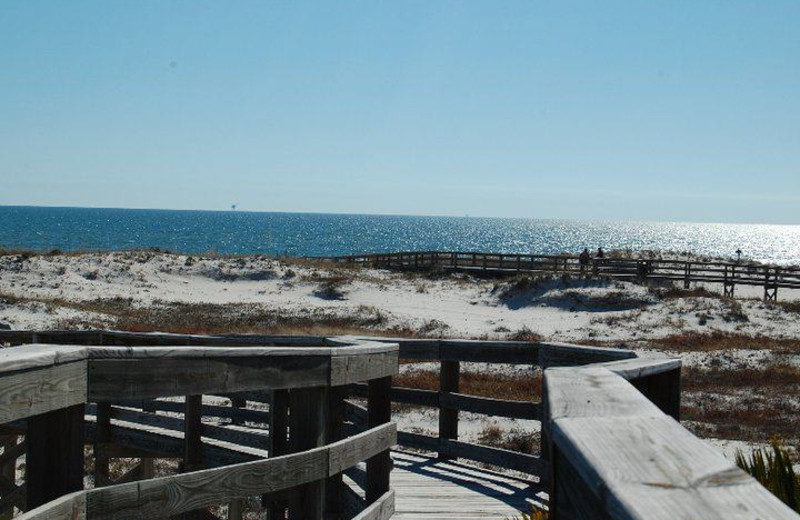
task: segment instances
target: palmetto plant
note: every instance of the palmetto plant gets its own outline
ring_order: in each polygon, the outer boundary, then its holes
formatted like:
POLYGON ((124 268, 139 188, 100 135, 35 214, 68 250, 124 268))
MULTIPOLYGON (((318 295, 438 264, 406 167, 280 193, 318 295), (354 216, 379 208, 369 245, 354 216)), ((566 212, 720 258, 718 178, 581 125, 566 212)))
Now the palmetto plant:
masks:
POLYGON ((748 458, 738 449, 735 457, 737 465, 749 473, 773 494, 795 511, 800 512, 800 479, 794 470, 791 458, 786 449, 779 446, 776 442, 772 442, 770 448, 754 450, 748 458))

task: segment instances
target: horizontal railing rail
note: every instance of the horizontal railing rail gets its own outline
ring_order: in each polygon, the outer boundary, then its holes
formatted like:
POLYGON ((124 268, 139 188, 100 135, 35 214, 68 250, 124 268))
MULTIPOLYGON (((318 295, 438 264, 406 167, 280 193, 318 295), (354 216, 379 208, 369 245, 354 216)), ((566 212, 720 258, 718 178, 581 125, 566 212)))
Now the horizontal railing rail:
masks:
POLYGON ((765 300, 777 300, 777 288, 790 289, 800 289, 800 266, 780 266, 741 262, 638 258, 590 258, 584 261, 577 255, 547 255, 470 252, 420 251, 326 257, 316 259, 342 264, 378 268, 407 270, 432 269, 446 269, 503 273, 566 274, 580 276, 594 276, 625 280, 682 282, 685 288, 689 288, 691 283, 714 283, 723 285, 725 295, 733 297, 736 285, 763 286, 765 300))

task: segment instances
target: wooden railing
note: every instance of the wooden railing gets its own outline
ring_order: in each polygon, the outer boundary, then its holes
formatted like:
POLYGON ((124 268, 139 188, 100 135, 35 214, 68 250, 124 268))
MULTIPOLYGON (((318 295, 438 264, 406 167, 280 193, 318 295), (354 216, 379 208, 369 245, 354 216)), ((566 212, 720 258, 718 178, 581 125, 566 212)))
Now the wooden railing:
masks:
POLYGON ((533 273, 566 274, 580 276, 593 276, 625 280, 681 282, 687 290, 693 282, 722 284, 726 296, 733 296, 736 285, 760 286, 764 288, 764 300, 776 301, 778 288, 791 289, 800 289, 800 268, 735 262, 710 262, 679 260, 612 258, 592 259, 582 265, 579 256, 561 255, 534 255, 475 252, 432 252, 426 251, 325 257, 320 259, 348 265, 358 265, 367 267, 404 270, 431 269, 444 269, 506 273, 524 272, 533 273))
MULTIPOLYGON (((624 350, 584 347, 551 343, 536 343, 504 341, 432 340, 411 340, 399 338, 390 340, 399 345, 401 359, 439 362, 439 390, 426 390, 393 386, 390 399, 394 402, 438 409, 438 434, 434 436, 408 431, 398 431, 398 444, 435 452, 443 459, 462 458, 534 475, 544 482, 549 473, 547 459, 531 453, 523 453, 459 440, 459 412, 469 412, 516 419, 541 420, 541 402, 498 399, 461 393, 460 384, 461 363, 472 362, 550 367, 635 357, 634 353, 624 350)), ((364 397, 367 393, 366 385, 351 385, 352 395, 364 397)))
POLYGON ((316 338, 291 339, 238 336, 217 337, 107 332, 4 332, 0 342, 18 344, 35 338, 62 345, 26 345, 0 350, 0 421, 8 448, 3 451, 2 504, 7 518, 11 507, 26 511, 21 519, 97 519, 162 518, 183 514, 185 518, 207 518, 209 506, 228 504, 229 519, 241 516, 241 499, 262 496, 273 518, 284 518, 287 509, 291 518, 318 519, 334 514, 348 518, 389 518, 395 500, 389 487, 390 447, 396 443, 396 427, 391 421, 387 387, 397 370, 398 348, 390 343, 354 342, 316 338), (346 385, 366 381, 370 388, 368 429, 346 436, 342 403, 346 385), (268 435, 202 423, 203 416, 229 417, 235 420, 268 423, 268 435), (202 404, 202 395, 233 396, 235 405, 243 400, 269 401, 269 412, 202 404), (364 500, 342 478, 344 471, 366 461, 364 500), (153 479, 152 458, 181 458, 181 473, 153 479), (109 473, 109 458, 136 457, 141 462, 112 483, 109 473), (84 443, 93 444, 95 488, 84 490, 84 443), (22 454, 26 455, 25 482, 18 487, 7 471, 22 454), (157 398, 183 396, 178 403, 157 398), (25 444, 9 441, 23 433, 25 444), (292 342, 301 346, 262 346, 292 342), (132 346, 85 346, 100 343, 132 346), (179 412, 170 417, 155 411, 179 412))
MULTIPOLYGON (((553 518, 566 520, 623 518, 652 519, 695 518, 711 519, 800 518, 747 474, 680 425, 680 359, 642 359, 632 351, 546 342, 535 343, 482 341, 390 339, 400 347, 400 358, 440 362, 439 391, 392 387, 392 402, 432 407, 439 409, 439 429, 437 437, 399 430, 398 444, 439 453, 439 458, 462 458, 534 475, 549 486, 549 506, 553 518), (537 365, 543 369, 542 402, 502 400, 468 395, 459 392, 460 364, 466 362, 537 365), (459 411, 511 418, 540 420, 542 424, 542 452, 539 456, 458 441, 459 411)), ((365 395, 363 385, 350 385, 354 395, 365 395)))
POLYGON ((262 496, 273 518, 316 518, 332 511, 361 520, 391 518, 395 498, 389 487, 389 447, 396 443, 435 452, 442 458, 462 458, 531 474, 550 486, 549 507, 555 519, 647 519, 702 518, 707 519, 800 518, 744 472, 680 425, 680 359, 642 359, 631 351, 543 342, 538 343, 370 338, 285 338, 246 336, 187 336, 109 332, 0 332, 0 342, 23 344, 42 337, 53 343, 187 345, 180 347, 102 347, 42 345, 0 350, 0 423, 5 434, 25 434, 26 443, 5 443, 0 470, 2 504, 30 510, 21 518, 117 519, 122 518, 160 518, 180 514, 206 519, 201 508, 227 503, 229 518, 240 517, 242 497, 262 496), (459 382, 462 362, 538 365, 543 369, 542 402, 495 399, 463 394, 459 382), (542 452, 539 456, 465 442, 458 439, 459 411, 542 421, 542 452), (397 373, 398 358, 440 362, 440 389, 436 391, 391 387, 391 376, 397 373), (390 417, 390 401, 438 408, 440 429, 435 436, 397 430, 390 417), (183 473, 152 479, 152 457, 180 457, 183 473), (84 441, 94 445, 96 488, 82 491, 84 441), (110 483, 107 464, 110 457, 140 457, 140 464, 110 483), (8 464, 27 452, 26 482, 20 486, 8 480, 8 464), (223 417, 251 424, 247 431, 202 423, 202 416, 223 417), (234 407, 205 404, 197 397, 204 394, 231 397, 234 407), (269 402, 269 411, 238 408, 244 401, 269 402), (366 398, 366 409, 346 399, 348 395, 366 398), (259 423, 269 423, 268 434, 251 427, 259 423), (295 343, 296 347, 268 347, 277 342, 295 343), (158 398, 185 395, 181 402, 158 398), (364 500, 352 488, 362 486, 364 500), (366 472, 356 465, 366 459, 366 472))

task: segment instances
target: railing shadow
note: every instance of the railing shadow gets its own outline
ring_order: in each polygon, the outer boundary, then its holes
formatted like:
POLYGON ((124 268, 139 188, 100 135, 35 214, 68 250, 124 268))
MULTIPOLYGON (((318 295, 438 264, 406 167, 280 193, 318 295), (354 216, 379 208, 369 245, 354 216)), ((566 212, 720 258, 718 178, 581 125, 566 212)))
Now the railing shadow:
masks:
POLYGON ((507 473, 503 473, 451 460, 443 460, 406 450, 395 448, 392 453, 395 471, 399 469, 415 474, 453 483, 461 487, 499 501, 518 511, 529 513, 532 507, 540 507, 547 504, 547 489, 541 478, 538 482, 507 473))

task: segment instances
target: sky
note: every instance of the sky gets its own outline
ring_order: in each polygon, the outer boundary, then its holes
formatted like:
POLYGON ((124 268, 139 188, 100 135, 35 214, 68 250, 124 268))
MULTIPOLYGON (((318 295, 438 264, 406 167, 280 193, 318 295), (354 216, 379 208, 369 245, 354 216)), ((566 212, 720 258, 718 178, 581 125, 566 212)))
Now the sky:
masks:
POLYGON ((157 1, 115 2, 6 0, 0 3, 0 204, 195 209, 279 211, 800 224, 800 5, 799 1, 553 1, 251 2, 157 1))

